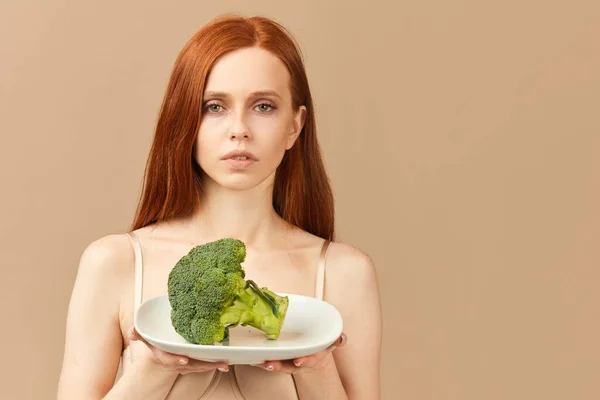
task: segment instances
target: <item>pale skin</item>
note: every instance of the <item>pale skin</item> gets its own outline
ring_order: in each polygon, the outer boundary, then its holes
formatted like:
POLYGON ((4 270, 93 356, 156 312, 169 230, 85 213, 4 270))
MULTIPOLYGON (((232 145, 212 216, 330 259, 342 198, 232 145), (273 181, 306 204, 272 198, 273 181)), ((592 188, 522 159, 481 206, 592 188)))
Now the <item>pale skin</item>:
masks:
MULTIPOLYGON (((238 238, 246 244, 248 256, 243 265, 247 275, 264 286, 280 292, 314 295, 315 265, 323 240, 283 221, 272 207, 272 193, 275 170, 285 152, 293 146, 303 127, 306 110, 304 106, 294 109, 289 88, 289 74, 283 63, 266 50, 252 48, 234 51, 218 60, 208 78, 204 99, 204 115, 194 150, 194 158, 204 170, 202 204, 189 217, 170 220, 147 226, 136 231, 143 244, 145 273, 144 299, 166 293, 166 279, 174 263, 195 245, 226 237, 238 238), (252 152, 257 160, 251 167, 242 171, 233 169, 220 157, 238 148, 252 152)), ((59 384, 58 399, 164 399, 178 373, 184 374, 229 368, 225 363, 208 363, 164 352, 146 343, 132 327, 133 255, 129 239, 122 233, 97 239, 87 247, 82 255, 68 313, 64 361, 59 384), (113 387, 122 349, 133 342, 145 343, 143 354, 113 387)), ((345 332, 331 347, 313 355, 286 361, 268 361, 255 367, 268 371, 293 373, 301 400, 380 399, 380 382, 381 308, 375 267, 370 257, 354 247, 337 242, 331 244, 327 260, 327 275, 324 300, 334 305, 342 314, 345 332)))

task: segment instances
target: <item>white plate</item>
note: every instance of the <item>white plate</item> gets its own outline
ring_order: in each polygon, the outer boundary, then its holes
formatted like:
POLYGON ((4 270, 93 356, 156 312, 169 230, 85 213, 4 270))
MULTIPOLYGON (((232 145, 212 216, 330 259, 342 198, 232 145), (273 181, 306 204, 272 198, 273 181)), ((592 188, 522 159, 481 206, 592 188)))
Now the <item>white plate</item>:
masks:
POLYGON ((154 346, 168 352, 200 360, 215 362, 225 362, 230 365, 241 364, 258 364, 270 360, 285 360, 313 354, 330 346, 342 333, 342 317, 334 306, 324 301, 315 298, 292 294, 277 294, 290 297, 287 314, 279 338, 275 340, 268 340, 260 330, 247 326, 239 326, 230 329, 229 344, 201 345, 189 343, 173 329, 170 318, 171 308, 167 295, 152 298, 144 302, 137 311, 134 323, 136 329, 142 337, 154 346))

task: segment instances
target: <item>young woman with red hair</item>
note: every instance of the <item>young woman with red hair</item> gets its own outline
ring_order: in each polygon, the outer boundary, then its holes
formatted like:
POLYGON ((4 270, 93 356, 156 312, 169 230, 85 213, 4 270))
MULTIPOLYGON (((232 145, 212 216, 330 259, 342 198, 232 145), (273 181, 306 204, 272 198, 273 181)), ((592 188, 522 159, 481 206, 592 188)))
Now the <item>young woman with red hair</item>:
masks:
POLYGON ((163 102, 145 172, 144 188, 131 230, 124 234, 109 235, 92 242, 83 252, 68 312, 65 351, 58 393, 58 399, 190 399, 277 399, 343 399, 372 400, 380 398, 379 379, 381 314, 376 272, 370 257, 354 247, 334 241, 334 200, 317 141, 313 103, 300 52, 291 35, 279 24, 267 18, 228 16, 215 19, 193 36, 177 57, 163 102), (285 361, 268 361, 260 365, 235 365, 204 362, 163 352, 146 343, 132 327, 134 314, 141 301, 166 293, 166 280, 172 266, 194 246, 226 237, 242 239, 248 250, 244 268, 248 276, 275 291, 318 297, 334 305, 343 316, 344 333, 330 348, 313 355, 285 361))

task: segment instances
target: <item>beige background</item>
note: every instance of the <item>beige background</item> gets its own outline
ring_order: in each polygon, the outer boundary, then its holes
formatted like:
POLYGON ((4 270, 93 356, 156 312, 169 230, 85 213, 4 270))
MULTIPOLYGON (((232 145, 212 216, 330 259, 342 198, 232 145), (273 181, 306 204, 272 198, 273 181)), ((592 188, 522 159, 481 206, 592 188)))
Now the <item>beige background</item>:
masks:
POLYGON ((330 2, 321 0, 240 2, 161 1, 5 1, 0 6, 0 121, 1 227, 2 380, 0 399, 53 399, 62 355, 66 310, 80 254, 89 242, 106 234, 125 231, 131 223, 159 105, 176 55, 193 33, 214 16, 230 11, 271 16, 291 29, 302 44, 317 109, 320 138, 336 195, 339 238, 371 254, 378 267, 385 317, 382 377, 383 399, 489 399, 600 399, 600 289, 600 53, 600 8, 595 1, 458 1, 436 0, 330 2))

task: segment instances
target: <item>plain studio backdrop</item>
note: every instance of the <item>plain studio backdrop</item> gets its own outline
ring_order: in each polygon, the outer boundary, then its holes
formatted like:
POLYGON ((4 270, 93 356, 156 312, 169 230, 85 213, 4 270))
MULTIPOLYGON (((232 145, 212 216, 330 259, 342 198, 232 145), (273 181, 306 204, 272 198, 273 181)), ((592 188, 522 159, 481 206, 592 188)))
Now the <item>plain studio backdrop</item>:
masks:
POLYGON ((293 32, 302 47, 316 105, 319 136, 336 198, 338 239, 369 252, 378 269, 384 313, 382 376, 383 400, 600 399, 600 213, 600 7, 596 1, 462 1, 432 0, 331 2, 319 0, 289 1, 115 1, 5 0, 0 6, 0 109, 1 239, 2 375, 0 399, 54 399, 61 363, 67 307, 81 252, 91 241, 108 234, 125 232, 132 220, 157 115, 174 59, 189 37, 215 16, 230 12, 265 15, 281 22, 293 32))

